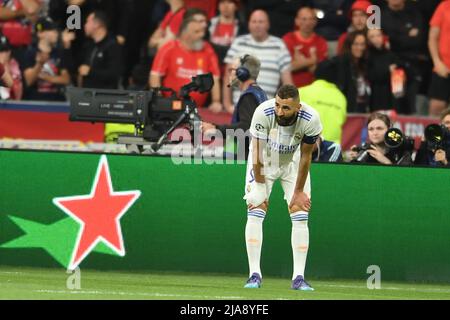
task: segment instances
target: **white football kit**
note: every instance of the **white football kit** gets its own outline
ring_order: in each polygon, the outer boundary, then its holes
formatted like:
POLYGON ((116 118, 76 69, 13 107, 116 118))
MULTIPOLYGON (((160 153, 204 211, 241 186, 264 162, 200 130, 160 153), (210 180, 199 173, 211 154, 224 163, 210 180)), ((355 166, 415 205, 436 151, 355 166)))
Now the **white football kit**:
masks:
MULTIPOLYGON (((314 144, 321 133, 323 129, 318 112, 310 106, 301 102, 302 107, 298 113, 297 120, 292 126, 287 127, 279 126, 276 120, 275 113, 275 99, 264 102, 255 111, 250 129, 252 137, 263 140, 267 142, 265 150, 263 151, 264 167, 264 175, 266 183, 267 195, 270 196, 274 182, 279 178, 284 192, 284 198, 289 204, 293 196, 298 175, 299 161, 301 157, 301 143, 314 144)), ((253 165, 253 147, 251 143, 247 167, 246 184, 245 192, 248 193, 254 180, 253 165)), ((303 191, 311 198, 310 176, 309 174, 303 191)))

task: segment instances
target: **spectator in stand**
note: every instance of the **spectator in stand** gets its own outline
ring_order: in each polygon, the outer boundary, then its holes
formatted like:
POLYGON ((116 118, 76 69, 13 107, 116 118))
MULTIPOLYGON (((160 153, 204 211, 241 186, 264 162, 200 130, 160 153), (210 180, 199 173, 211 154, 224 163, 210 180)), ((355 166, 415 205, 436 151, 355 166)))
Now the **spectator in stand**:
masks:
POLYGON ((22 75, 21 70, 18 63, 12 56, 11 47, 8 40, 5 36, 1 35, 0 38, 0 65, 3 66, 4 71, 1 78, 3 83, 0 87, 0 96, 2 100, 21 100, 23 95, 23 90, 22 75))
POLYGON ((308 0, 293 0, 285 1, 263 0, 246 0, 246 6, 247 12, 252 12, 258 9, 263 10, 268 13, 269 19, 271 23, 270 33, 277 37, 283 37, 287 33, 291 31, 294 25, 295 14, 296 14, 299 8, 309 5, 310 1, 308 0))
POLYGON ((358 31, 367 31, 367 21, 369 16, 366 10, 373 4, 369 1, 363 0, 358 0, 353 3, 350 11, 351 23, 350 27, 349 27, 347 32, 341 34, 338 40, 338 54, 341 54, 343 51, 343 46, 349 32, 358 31))
MULTIPOLYGON (((100 11, 105 12, 105 14, 110 20, 115 22, 111 29, 112 34, 116 35, 119 44, 123 45, 127 42, 127 38, 129 35, 129 26, 132 21, 130 17, 133 10, 133 0, 50 0, 49 2, 48 9, 50 17, 54 20, 60 29, 65 29, 66 25, 67 17, 66 11, 68 6, 72 5, 76 5, 80 7, 82 15, 82 21, 84 24, 89 15, 95 11, 100 11)), ((85 41, 81 36, 81 40, 85 41)))
POLYGON ((283 39, 292 57, 292 76, 295 86, 299 88, 311 84, 314 80, 314 72, 318 64, 327 58, 328 52, 327 43, 325 39, 315 33, 314 30, 317 24, 317 19, 314 10, 308 7, 304 7, 298 10, 295 23, 297 30, 291 32, 285 35, 283 39))
POLYGON ((236 16, 239 4, 239 0, 220 0, 218 6, 219 15, 211 19, 209 30, 210 37, 209 39, 216 53, 221 64, 221 70, 223 75, 225 66, 223 62, 232 43, 238 35, 241 29, 240 24, 236 16))
POLYGON ((249 28, 250 34, 244 35, 237 38, 233 42, 226 56, 225 61, 228 65, 225 71, 223 93, 225 110, 230 113, 234 113, 234 106, 233 102, 237 102, 240 94, 238 90, 231 91, 226 84, 229 77, 229 70, 236 59, 247 54, 257 57, 261 62, 261 69, 258 83, 266 93, 269 99, 274 97, 280 84, 292 84, 291 65, 291 57, 282 39, 269 34, 270 25, 269 18, 266 12, 262 10, 256 10, 251 14, 249 22, 249 28))
POLYGON ((411 114, 416 112, 416 98, 419 93, 426 94, 427 88, 421 88, 424 84, 424 78, 427 78, 430 71, 429 59, 423 45, 425 41, 426 34, 424 33, 422 16, 415 3, 404 0, 387 0, 388 5, 382 10, 381 28, 388 36, 392 52, 398 56, 404 62, 407 67, 408 86, 404 103, 401 106, 399 111, 404 114, 411 114))
POLYGON ((348 14, 354 0, 311 0, 311 6, 315 9, 319 22, 316 28, 316 33, 323 37, 327 40, 329 52, 328 57, 334 57, 337 53, 338 37, 347 30, 349 24, 348 21, 348 14))
MULTIPOLYGON (((137 32, 131 29, 139 25, 139 21, 133 17, 133 10, 137 2, 133 0, 50 0, 49 7, 49 15, 55 22, 60 30, 66 29, 68 15, 66 12, 68 6, 73 5, 79 6, 81 10, 81 22, 84 26, 90 14, 96 11, 100 11, 104 12, 109 21, 115 22, 111 26, 110 33, 116 37, 118 43, 123 46, 122 53, 125 52, 122 64, 125 67, 127 72, 135 62, 128 62, 130 55, 139 55, 139 49, 134 48, 137 46, 134 39, 129 39, 136 36, 137 32), (138 53, 132 53, 133 50, 138 53)), ((76 34, 71 47, 72 54, 74 61, 74 69, 71 73, 75 75, 79 66, 84 63, 85 56, 84 47, 89 37, 86 36, 83 28, 76 30, 71 30, 76 34)), ((148 33, 144 36, 148 40, 148 33)))
POLYGON ((36 0, 1 0, 0 5, 0 27, 3 34, 7 37, 12 49, 13 55, 21 65, 24 61, 27 48, 32 43, 32 23, 36 21, 41 7, 40 1, 36 0))
POLYGON ((336 85, 338 76, 337 75, 338 70, 337 67, 336 59, 326 60, 319 64, 315 73, 316 80, 310 85, 299 89, 301 101, 313 106, 319 114, 324 128, 322 134, 323 138, 339 145, 341 144, 343 127, 347 118, 347 102, 346 98, 336 85))
POLYGON ((170 11, 166 15, 158 28, 152 35, 149 40, 148 44, 151 56, 156 56, 156 51, 169 41, 176 39, 177 35, 178 35, 185 11, 186 11, 185 7, 184 0, 167 0, 170 6, 170 11))
POLYGON ((436 116, 445 109, 448 105, 450 97, 450 1, 447 0, 442 2, 436 10, 430 23, 429 44, 429 48, 434 65, 432 80, 429 93, 430 100, 429 113, 432 116, 436 116))
POLYGON ((84 60, 78 71, 79 76, 77 84, 81 87, 90 88, 117 89, 122 72, 123 61, 122 58, 122 48, 118 43, 116 37, 109 33, 108 27, 109 21, 105 13, 101 11, 96 11, 89 15, 84 28, 86 36, 92 39, 87 41, 84 47, 84 60))
POLYGON ((338 68, 337 77, 337 85, 347 98, 347 113, 367 113, 369 110, 370 94, 371 96, 370 86, 368 78, 367 65, 367 42, 365 33, 361 31, 356 31, 349 34, 344 45, 344 53, 336 57, 335 57, 338 68))
POLYGON ((65 101, 65 86, 69 85, 71 81, 69 71, 70 59, 63 47, 60 35, 55 23, 49 18, 42 18, 35 24, 35 32, 38 39, 38 43, 30 47, 26 54, 26 62, 23 68, 26 87, 25 96, 26 100, 59 101, 65 101))
POLYGON ((370 111, 372 112, 380 110, 390 110, 396 108, 396 102, 394 98, 391 82, 392 74, 401 63, 398 59, 386 46, 383 39, 384 37, 382 29, 367 29, 368 49, 368 76, 371 87, 370 106, 370 111))
POLYGON ((205 31, 205 35, 203 39, 206 40, 210 37, 206 37, 208 29, 208 19, 206 14, 204 10, 203 9, 195 8, 191 8, 187 9, 183 16, 183 20, 191 20, 198 23, 205 31))
MULTIPOLYGON (((217 57, 211 45, 207 42, 203 40, 206 30, 205 24, 194 19, 194 15, 188 14, 186 19, 182 22, 178 39, 169 41, 158 51, 153 63, 150 75, 150 87, 158 87, 162 86, 170 88, 178 92, 182 86, 191 82, 193 77, 202 74, 211 72, 214 77, 214 85, 211 94, 211 103, 209 107, 212 111, 217 112, 222 110, 220 87, 220 71, 217 57)), ((202 94, 194 92, 191 95, 199 107, 205 106, 208 98, 208 94, 202 94)))

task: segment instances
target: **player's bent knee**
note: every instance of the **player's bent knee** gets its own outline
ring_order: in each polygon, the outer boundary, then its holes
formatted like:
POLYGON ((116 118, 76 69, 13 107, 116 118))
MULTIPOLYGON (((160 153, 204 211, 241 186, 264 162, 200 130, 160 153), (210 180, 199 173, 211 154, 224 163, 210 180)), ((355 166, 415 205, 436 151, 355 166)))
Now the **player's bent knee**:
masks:
POLYGON ((262 204, 258 207, 257 208, 262 210, 266 212, 268 211, 268 203, 266 202, 262 204))
POLYGON ((290 208, 289 209, 289 214, 292 215, 296 214, 300 212, 305 212, 307 215, 308 213, 304 211, 298 206, 295 205, 290 208))

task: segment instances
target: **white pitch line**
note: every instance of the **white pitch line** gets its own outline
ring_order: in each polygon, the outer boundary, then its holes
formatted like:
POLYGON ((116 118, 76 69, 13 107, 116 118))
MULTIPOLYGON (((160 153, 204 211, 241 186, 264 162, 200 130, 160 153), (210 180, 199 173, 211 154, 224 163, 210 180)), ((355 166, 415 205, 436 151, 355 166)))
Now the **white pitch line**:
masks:
POLYGON ((64 290, 35 290, 32 292, 40 293, 63 294, 80 294, 109 295, 132 296, 137 296, 160 297, 168 297, 179 298, 183 297, 188 298, 200 298, 227 299, 244 299, 244 297, 232 296, 207 296, 185 295, 170 294, 152 293, 135 293, 131 292, 109 291, 87 291, 81 290, 77 291, 77 290, 72 291, 64 290))
MULTIPOLYGON (((424 292, 446 293, 450 293, 450 290, 442 289, 435 288, 435 289, 430 288, 430 289, 407 288, 389 287, 384 287, 382 285, 380 290, 405 291, 424 292)), ((321 284, 318 286, 327 287, 345 288, 354 289, 368 289, 367 287, 361 286, 341 285, 329 285, 321 284)))
POLYGON ((1 272, 0 270, 0 275, 4 274, 5 275, 23 275, 26 273, 18 272, 1 272))

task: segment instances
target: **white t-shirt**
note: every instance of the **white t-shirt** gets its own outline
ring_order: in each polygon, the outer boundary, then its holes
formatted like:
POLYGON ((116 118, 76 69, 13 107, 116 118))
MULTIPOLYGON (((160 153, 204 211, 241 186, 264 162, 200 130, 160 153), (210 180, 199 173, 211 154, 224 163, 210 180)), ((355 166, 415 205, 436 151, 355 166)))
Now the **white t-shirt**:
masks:
MULTIPOLYGON (((274 36, 269 36, 265 41, 261 42, 257 41, 249 34, 235 38, 224 60, 227 65, 233 63, 236 58, 242 57, 247 54, 257 57, 261 63, 260 72, 258 78, 258 84, 266 93, 269 98, 275 97, 276 92, 281 82, 281 73, 291 69, 291 56, 285 44, 282 39, 274 36)), ((233 100, 236 104, 240 94, 238 89, 233 92, 233 100)))
POLYGON ((279 126, 276 120, 275 113, 275 99, 271 99, 261 104, 255 111, 250 129, 251 135, 256 138, 267 141, 266 149, 263 155, 264 159, 265 165, 286 165, 295 160, 301 159, 300 149, 302 142, 313 145, 323 130, 319 114, 315 109, 305 103, 301 103, 302 107, 298 113, 297 121, 291 126, 287 127, 279 126))

